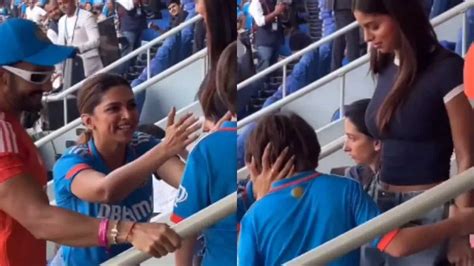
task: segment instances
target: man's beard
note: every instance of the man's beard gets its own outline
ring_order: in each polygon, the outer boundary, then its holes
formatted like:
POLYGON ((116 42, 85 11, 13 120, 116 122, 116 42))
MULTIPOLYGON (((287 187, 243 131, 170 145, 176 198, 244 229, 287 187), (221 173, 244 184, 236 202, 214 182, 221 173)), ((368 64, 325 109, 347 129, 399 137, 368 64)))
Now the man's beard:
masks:
POLYGON ((25 96, 21 97, 20 104, 19 108, 20 107, 22 111, 33 112, 40 112, 43 107, 41 100, 37 101, 36 102, 36 98, 42 98, 43 92, 33 92, 35 93, 31 93, 27 96, 25 96))

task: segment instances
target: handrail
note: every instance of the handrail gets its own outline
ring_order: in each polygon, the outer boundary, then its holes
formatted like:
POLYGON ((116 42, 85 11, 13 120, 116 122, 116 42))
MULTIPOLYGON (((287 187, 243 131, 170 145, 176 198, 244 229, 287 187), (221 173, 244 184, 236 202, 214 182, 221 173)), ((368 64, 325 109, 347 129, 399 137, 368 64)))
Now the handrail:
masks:
MULTIPOLYGON (((148 87, 159 81, 180 70, 184 68, 190 64, 206 56, 207 54, 207 48, 205 48, 200 51, 192 55, 186 59, 172 66, 161 73, 157 75, 137 86, 133 88, 134 95, 135 94, 144 90, 148 87)), ((49 134, 35 142, 36 147, 40 147, 43 145, 59 136, 60 136, 77 126, 81 124, 81 119, 77 117, 77 119, 49 134)))
POLYGON ((280 68, 297 59, 305 54, 318 48, 324 44, 333 40, 358 27, 358 22, 354 22, 350 24, 321 39, 314 43, 276 63, 268 67, 252 76, 241 82, 237 86, 237 90, 241 89, 255 81, 260 79, 280 68))
MULTIPOLYGON (((202 19, 201 15, 197 14, 197 15, 161 35, 157 38, 151 41, 137 49, 126 55, 104 68, 98 71, 96 74, 111 71, 125 62, 135 57, 144 51, 159 43, 164 41, 165 39, 178 33, 183 29, 202 19)), ((73 86, 54 95, 46 96, 43 98, 46 102, 58 100, 62 99, 66 96, 78 90, 82 85, 89 77, 88 77, 73 86)))
MULTIPOLYGON (((368 62, 370 56, 366 54, 353 61, 347 65, 342 67, 319 79, 297 91, 281 99, 238 122, 238 129, 265 115, 269 114, 278 110, 278 109, 291 102, 334 80, 352 70, 368 62)), ((466 12, 469 8, 474 6, 474 0, 469 0, 456 6, 444 13, 431 20, 432 25, 436 26, 458 15, 466 12)), ((256 80, 263 75, 267 69, 271 68, 268 73, 275 70, 279 67, 313 49, 315 49, 315 44, 311 45, 289 57, 253 76, 258 78, 248 81, 252 77, 238 84, 238 88, 243 87, 256 80)), ((350 30, 349 27, 353 24, 350 24, 339 31, 346 30, 350 30)))
MULTIPOLYGON (((217 202, 198 212, 177 224, 172 225, 171 227, 181 238, 186 238, 196 233, 201 231, 222 219, 236 212, 237 193, 234 192, 223 198, 217 202)), ((102 264, 103 265, 136 265, 152 257, 133 248, 128 250, 102 264)))
MULTIPOLYGON (((260 79, 265 76, 284 66, 302 56, 308 52, 312 51, 324 44, 333 40, 358 27, 357 21, 350 24, 336 31, 330 35, 325 37, 301 50, 282 60, 254 75, 241 82, 237 85, 237 89, 239 90, 253 82, 260 79)), ((460 13, 464 13, 467 9, 473 5, 472 0, 467 0, 444 13, 431 20, 432 24, 435 26, 460 13)))
MULTIPOLYGON (((183 238, 185 238, 195 234, 212 225, 222 219, 235 212, 236 208, 237 193, 233 193, 200 211, 179 223, 170 227, 179 235, 183 238)), ((152 257, 133 248, 128 250, 105 262, 101 265, 137 265, 152 257)), ((336 146, 342 147, 343 142, 343 138, 338 138, 338 139, 324 146, 321 153, 320 159, 328 156, 338 150, 336 146)))
POLYGON ((411 220, 418 218, 432 209, 474 188, 474 167, 473 167, 457 175, 438 185, 382 214, 359 226, 292 260, 283 265, 289 266, 298 265, 325 265, 336 258, 345 254, 350 251, 355 249, 388 232, 405 224, 411 220))
POLYGON ((261 117, 269 114, 275 112, 282 107, 291 102, 334 80, 338 77, 362 65, 368 61, 368 54, 355 60, 349 64, 332 72, 329 74, 293 93, 254 113, 239 121, 238 122, 237 126, 239 129, 261 117))

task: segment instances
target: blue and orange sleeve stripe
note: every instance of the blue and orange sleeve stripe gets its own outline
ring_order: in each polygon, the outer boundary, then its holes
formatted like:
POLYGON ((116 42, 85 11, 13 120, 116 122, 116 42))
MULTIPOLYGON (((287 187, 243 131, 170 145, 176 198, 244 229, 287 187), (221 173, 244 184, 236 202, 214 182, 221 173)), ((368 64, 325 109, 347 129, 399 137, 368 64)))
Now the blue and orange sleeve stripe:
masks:
POLYGON ((400 231, 400 229, 396 229, 384 235, 380 240, 377 245, 377 249, 378 249, 382 252, 384 252, 389 245, 400 231))
POLYGON ((70 169, 66 175, 66 179, 70 179, 76 175, 80 172, 87 169, 92 169, 90 168, 92 167, 85 163, 82 163, 75 165, 71 170, 70 169))
POLYGON ((172 213, 171 217, 170 218, 171 221, 176 224, 184 220, 186 218, 184 218, 180 216, 175 213, 172 213))

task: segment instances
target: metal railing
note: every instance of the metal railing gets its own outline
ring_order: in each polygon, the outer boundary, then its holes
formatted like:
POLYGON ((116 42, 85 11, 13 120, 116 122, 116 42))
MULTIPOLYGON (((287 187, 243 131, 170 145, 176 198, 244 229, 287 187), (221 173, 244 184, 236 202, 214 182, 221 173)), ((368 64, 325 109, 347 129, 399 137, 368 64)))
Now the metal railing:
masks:
MULTIPOLYGON (((197 61, 202 58, 206 58, 207 54, 207 48, 204 49, 192 55, 186 59, 171 67, 141 84, 133 88, 134 95, 144 90, 150 86, 156 83, 174 73, 197 61)), ((35 144, 38 148, 66 133, 78 126, 81 125, 81 120, 82 119, 78 118, 66 125, 49 134, 35 142, 35 144)), ((55 181, 52 180, 47 183, 47 188, 53 185, 55 181)))
MULTIPOLYGON (((179 223, 170 227, 179 235, 183 238, 185 238, 198 233, 222 219, 236 212, 236 207, 237 193, 233 193, 200 211, 179 223)), ((137 265, 153 257, 132 248, 103 263, 102 265, 137 265)), ((343 138, 340 138, 322 147, 320 159, 321 159, 330 155, 341 148, 344 140, 343 138)))
MULTIPOLYGON (((348 71, 357 67, 368 61, 368 57, 367 55, 356 60, 348 66, 344 67, 313 83, 307 86, 301 90, 250 116, 243 120, 238 122, 238 128, 242 127, 261 116, 272 112, 279 108, 285 104, 306 94, 311 90, 328 82, 336 78, 342 74, 342 76, 348 71)), ((191 234, 201 231, 204 227, 200 226, 201 222, 208 219, 215 221, 216 208, 211 210, 211 207, 215 207, 215 205, 219 205, 219 210, 225 210, 229 214, 236 210, 235 202, 237 195, 236 195, 225 204, 220 201, 199 212, 200 216, 198 221, 194 221, 192 217, 176 225, 184 224, 182 228, 173 227, 181 237, 185 237, 191 234)), ((136 265, 150 258, 150 256, 132 249, 106 262, 106 265, 136 265)), ((343 143, 345 137, 341 137, 336 141, 332 142, 326 146, 321 157, 322 158, 331 154, 339 149, 343 143)), ((456 15, 465 11, 473 2, 465 3, 464 10, 460 11, 453 9, 451 13, 458 12, 450 16, 446 15, 441 18, 439 17, 432 23, 436 25, 456 15)), ((344 89, 344 79, 341 88, 344 89)), ((462 193, 463 192, 460 192, 452 197, 462 193)), ((474 182, 472 182, 472 187, 474 187, 474 182)), ((470 174, 474 176, 474 172, 470 174)), ((462 184, 465 185, 466 181, 462 184)), ((210 226, 212 223, 208 223, 210 226)), ((232 195, 227 196, 231 197, 232 195)))
MULTIPOLYGON (((369 55, 365 54, 347 65, 340 68, 319 79, 295 92, 281 99, 238 122, 238 126, 239 128, 248 124, 264 116, 272 113, 278 110, 287 104, 305 95, 338 78, 341 78, 341 85, 340 110, 343 110, 344 103, 345 75, 349 72, 364 64, 368 63, 369 59, 369 55)), ((432 26, 437 26, 444 22, 457 16, 463 14, 462 27, 462 32, 463 54, 465 54, 467 47, 467 24, 466 11, 470 8, 474 6, 474 0, 469 0, 456 6, 444 13, 431 20, 432 26)), ((322 40, 307 47, 299 52, 260 72, 244 81, 238 84, 238 88, 242 88, 255 81, 261 78, 267 74, 287 64, 291 61, 307 52, 317 48, 317 44, 324 40, 324 37, 322 40)), ((338 36, 352 29, 353 25, 357 25, 353 23, 334 33, 338 36)))
POLYGON ((474 188, 474 167, 473 167, 455 176, 415 197, 403 203, 357 227, 335 238, 304 254, 284 264, 289 266, 304 265, 325 265, 331 261, 351 251, 392 230, 401 226, 414 219, 418 218, 432 209, 437 207, 465 192, 474 188))
MULTIPOLYGON (((194 214, 193 215, 177 224, 172 225, 171 227, 181 238, 186 238, 195 234, 201 231, 219 221, 236 212, 237 193, 234 192, 215 203, 200 211, 194 214)), ((151 258, 152 257, 133 248, 128 250, 102 264, 103 265, 137 265, 151 258)))
MULTIPOLYGON (((134 94, 138 93, 146 89, 150 86, 162 80, 170 75, 175 73, 202 58, 205 58, 207 55, 207 48, 204 49, 192 55, 186 59, 178 63, 167 69, 161 73, 153 77, 141 84, 133 88, 134 94)), ((77 119, 49 134, 35 142, 35 146, 39 147, 51 141, 67 132, 81 124, 80 118, 77 119)))
MULTIPOLYGON (((288 102, 304 95, 311 90, 328 82, 338 77, 338 75, 344 75, 347 71, 355 68, 362 64, 367 62, 369 56, 365 56, 355 61, 349 65, 307 86, 300 91, 293 94, 287 98, 283 99, 253 115, 243 120, 238 122, 238 129, 261 116, 274 111, 288 102)), ((424 202, 430 204, 437 203, 436 206, 470 189, 470 187, 474 187, 474 170, 470 169, 468 173, 472 180, 464 180, 463 175, 459 176, 462 178, 448 180, 447 185, 443 185, 441 188, 446 189, 450 188, 449 191, 437 189, 431 193, 424 193, 421 195, 424 202), (432 199, 428 196, 437 196, 438 201, 432 199), (442 202, 439 201, 442 197, 442 202)), ((133 265, 138 264, 150 258, 150 256, 141 253, 137 251, 127 251, 126 253, 118 256, 109 261, 104 265, 133 265)), ((236 195, 225 204, 220 205, 221 201, 218 202, 199 212, 201 218, 206 220, 214 218, 215 213, 209 209, 215 205, 219 205, 223 209, 235 211, 235 205, 236 195)), ((432 21, 436 25, 448 19, 466 11, 474 2, 470 1, 453 8, 447 15, 446 13, 432 21)), ((187 237, 183 232, 194 233, 201 231, 203 227, 199 227, 199 223, 204 220, 194 221, 191 216, 186 223, 181 229, 175 228, 180 236, 187 237)), ((337 140, 340 143, 330 143, 329 151, 325 155, 330 154, 340 148, 337 144, 343 143, 343 137, 337 140)), ((428 207, 422 206, 417 211, 424 210, 428 207)), ((302 265, 300 261, 291 265, 302 265)), ((400 216, 403 218, 409 218, 409 216, 400 216)), ((342 88, 344 88, 344 77, 343 79, 342 88)), ((361 244, 367 242, 367 240, 361 242, 361 244)), ((323 251, 321 254, 325 254, 323 251)))
MULTIPOLYGON (((291 62, 299 58, 305 54, 314 50, 329 42, 330 42, 354 29, 358 28, 357 22, 354 22, 346 26, 310 45, 303 49, 280 61, 239 83, 237 87, 238 90, 264 77, 278 69, 283 68, 283 80, 286 80, 287 65, 291 62)), ((468 8, 472 7, 473 3, 473 0, 467 0, 455 7, 431 20, 432 24, 436 26, 450 18, 460 14, 464 13, 462 24, 463 25, 462 29, 462 55, 464 55, 467 50, 467 45, 466 41, 467 37, 467 21, 466 12, 468 8)), ((286 93, 286 83, 282 83, 284 96, 286 93)))
MULTIPOLYGON (((201 20, 202 20, 202 16, 198 14, 197 15, 186 21, 180 24, 176 27, 166 32, 155 39, 151 41, 137 49, 124 56, 102 69, 97 72, 96 74, 112 71, 124 63, 134 58, 146 50, 147 56, 146 62, 147 76, 147 80, 150 79, 150 63, 151 59, 150 52, 151 47, 156 45, 166 40, 166 38, 173 36, 180 32, 183 29, 201 20)), ((43 99, 44 102, 63 100, 64 112, 64 118, 65 126, 67 123, 67 96, 73 93, 79 89, 82 85, 90 77, 88 77, 73 86, 64 90, 57 94, 44 96, 43 99)))
MULTIPOLYGON (((237 195, 234 193, 204 209, 173 227, 180 236, 185 237, 200 231, 220 219, 235 212, 237 195)), ((369 55, 365 55, 346 66, 310 84, 299 91, 294 93, 283 99, 238 122, 238 129, 264 115, 275 111, 286 104, 339 77, 343 77, 347 72, 367 62, 369 55)), ((474 187, 474 170, 470 168, 469 172, 461 174, 459 178, 446 181, 446 184, 441 184, 443 190, 438 189, 439 185, 431 190, 436 189, 435 193, 442 193, 435 198, 442 198, 446 201, 474 187), (472 180, 465 180, 464 176, 473 177, 472 180)), ((151 257, 132 249, 106 262, 105 265, 133 265, 138 264, 150 258, 151 257)), ((307 52, 312 50, 310 46, 294 55, 294 59, 290 57, 272 66, 239 84, 238 89, 243 87, 284 65, 307 52)), ((445 13, 432 20, 433 25, 437 26, 441 23, 455 16, 465 12, 466 10, 474 5, 474 0, 470 0, 457 6, 445 13)), ((429 197, 436 194, 428 191, 417 197, 422 197, 423 203, 428 202, 426 205, 422 205, 418 211, 423 210, 435 200, 429 197)), ((331 142, 324 149, 329 150, 325 154, 326 156, 338 150, 336 143, 331 142)), ((352 29, 354 23, 337 32, 331 37, 335 38, 352 29)), ((467 33, 463 30, 463 40, 465 43, 467 33)), ((463 18, 463 29, 465 29, 467 20, 463 18)), ((318 42, 312 45, 313 50, 318 42)), ((410 217, 407 215, 400 218, 410 217)), ((385 219, 382 214, 381 219, 385 219)), ((407 204, 403 204, 399 207, 406 205, 407 204)), ((340 143, 342 139, 338 139, 340 143)))
MULTIPOLYGON (((237 85, 237 89, 239 90, 256 81, 281 68, 283 68, 283 79, 281 80, 286 80, 287 65, 293 61, 296 60, 305 54, 314 50, 327 43, 332 41, 341 36, 354 29, 358 28, 357 22, 354 22, 336 31, 330 35, 325 37, 301 50, 293 54, 261 71, 241 82, 237 85)), ((283 83, 283 91, 286 95, 286 83, 283 83)))

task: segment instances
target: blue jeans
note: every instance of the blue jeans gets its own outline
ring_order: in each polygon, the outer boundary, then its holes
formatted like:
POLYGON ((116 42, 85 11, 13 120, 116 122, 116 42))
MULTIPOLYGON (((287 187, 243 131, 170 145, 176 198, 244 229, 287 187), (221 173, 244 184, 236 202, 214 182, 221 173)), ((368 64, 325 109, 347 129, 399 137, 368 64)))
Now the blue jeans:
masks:
POLYGON ((278 55, 279 47, 273 46, 275 47, 269 46, 257 46, 257 53, 259 60, 259 62, 257 68, 257 72, 259 72, 263 70, 277 62, 278 58, 278 55))
MULTIPOLYGON (((379 251, 375 248, 367 246, 363 246, 361 249, 361 261, 360 265, 369 266, 429 266, 446 265, 446 251, 447 245, 445 243, 406 257, 396 258, 379 251)), ((397 193, 385 191, 379 183, 376 187, 375 192, 374 199, 377 203, 381 211, 384 212, 422 193, 423 192, 415 192, 397 193)), ((432 210, 421 217, 408 223, 405 227, 415 226, 435 223, 445 219, 448 215, 448 205, 443 205, 432 210)))
MULTIPOLYGON (((136 49, 141 46, 141 39, 142 31, 132 32, 134 31, 123 31, 122 34, 127 40, 127 43, 123 48, 121 52, 122 57, 128 54, 136 49)), ((129 66, 133 65, 135 60, 133 59, 130 60, 123 64, 119 71, 119 73, 125 74, 128 70, 129 66)))
MULTIPOLYGON (((360 56, 360 46, 359 48, 360 38, 359 29, 355 29, 350 31, 344 35, 337 38, 333 42, 332 47, 331 70, 332 71, 336 70, 342 66, 343 58, 347 57, 350 62, 356 59, 360 56), (346 56, 344 55, 345 50, 347 52, 346 56)), ((338 10, 334 12, 334 16, 337 30, 341 29, 356 20, 350 10, 338 10)))

